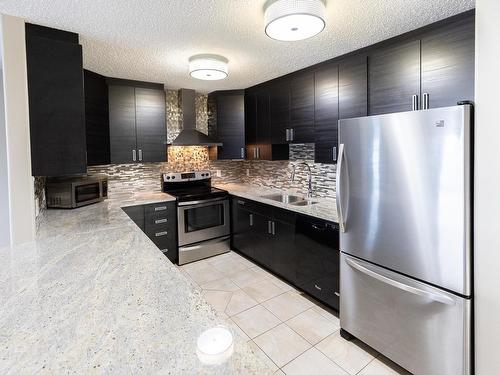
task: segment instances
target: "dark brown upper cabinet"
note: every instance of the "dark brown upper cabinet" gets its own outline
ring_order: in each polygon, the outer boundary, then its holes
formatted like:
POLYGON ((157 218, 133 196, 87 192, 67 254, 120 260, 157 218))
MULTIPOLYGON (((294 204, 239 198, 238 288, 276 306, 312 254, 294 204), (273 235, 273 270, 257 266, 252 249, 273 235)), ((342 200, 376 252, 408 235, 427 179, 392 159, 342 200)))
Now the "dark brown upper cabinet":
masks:
POLYGON ((315 162, 335 163, 338 149, 338 120, 357 117, 456 105, 460 101, 474 101, 474 11, 470 11, 431 25, 350 53, 302 70, 258 85, 246 90, 247 94, 245 101, 246 110, 247 158, 252 159, 259 159, 269 158, 274 159, 278 149, 285 153, 283 146, 293 143, 315 143, 315 162), (273 146, 268 149, 269 141, 273 146))
POLYGON ((244 97, 245 115, 245 138, 246 142, 247 150, 248 151, 252 151, 249 155, 248 152, 246 157, 250 159, 253 154, 253 150, 249 148, 257 143, 257 97, 254 91, 247 90, 244 97))
POLYGON ((470 18, 451 23, 437 30, 424 34, 421 40, 422 78, 422 92, 421 108, 436 108, 456 105, 460 101, 474 101, 474 71, 475 67, 474 56, 475 23, 474 18, 470 18))
POLYGON ((314 71, 304 71, 292 76, 290 83, 290 139, 292 143, 307 143, 314 142, 314 71))
POLYGON ((102 165, 110 164, 109 115, 108 90, 106 82, 106 77, 84 69, 85 112, 86 132, 87 160, 87 166, 102 165))
POLYGON ((116 164, 142 162, 162 162, 167 160, 166 145, 166 136, 165 93, 162 85, 112 79, 108 79, 109 111, 110 143, 110 155, 111 163, 116 164))
POLYGON ((167 160, 166 145, 166 112, 165 91, 161 89, 140 88, 135 88, 136 110, 136 124, 137 140, 138 158, 140 162, 163 162, 167 160))
POLYGON ((245 90, 245 112, 246 158, 250 160, 285 160, 289 158, 289 153, 288 144, 281 144, 273 145, 271 137, 270 104, 270 99, 269 88, 267 86, 254 89, 245 90))
POLYGON ((60 176, 86 173, 86 139, 82 55, 82 48, 78 43, 78 34, 71 33, 30 24, 26 24, 26 48, 31 150, 32 176, 60 176))
POLYGON ((271 132, 272 144, 287 144, 290 140, 290 84, 288 80, 284 80, 273 83, 270 87, 270 114, 271 132))
POLYGON ((419 33, 411 39, 407 39, 376 50, 369 54, 369 111, 369 115, 452 106, 463 100, 474 101, 474 18, 472 14, 439 25, 419 33))
POLYGON ((215 139, 224 145, 218 146, 217 159, 221 160, 226 159, 245 159, 245 115, 244 90, 232 90, 230 91, 218 91, 209 94, 208 99, 210 126, 210 135, 215 139))
POLYGON ((337 156, 338 130, 338 118, 339 84, 338 63, 334 63, 324 66, 315 71, 315 95, 314 124, 315 146, 315 162, 328 163, 336 162, 337 156))
POLYGON ((343 119, 366 116, 368 115, 368 81, 367 72, 368 68, 366 55, 362 54, 352 56, 345 58, 339 62, 339 119, 343 119))
POLYGON ((401 43, 377 50, 369 55, 369 96, 370 100, 369 111, 369 115, 374 115, 407 111, 418 108, 414 108, 414 103, 418 100, 420 92, 420 40, 417 39, 401 43))

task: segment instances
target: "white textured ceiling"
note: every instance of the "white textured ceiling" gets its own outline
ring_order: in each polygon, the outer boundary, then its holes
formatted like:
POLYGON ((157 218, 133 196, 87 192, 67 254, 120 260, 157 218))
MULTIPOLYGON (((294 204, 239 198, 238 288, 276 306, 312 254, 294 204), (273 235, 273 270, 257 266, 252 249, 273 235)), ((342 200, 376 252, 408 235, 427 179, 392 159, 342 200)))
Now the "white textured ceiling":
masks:
POLYGON ((202 92, 224 89, 244 88, 357 49, 467 10, 475 7, 475 0, 327 0, 327 26, 321 34, 308 40, 296 42, 281 42, 269 39, 264 33, 263 0, 0 0, 0 12, 21 17, 30 22, 79 33, 84 55, 84 67, 108 76, 165 83, 168 88, 192 88, 202 92), (221 81, 201 81, 191 78, 187 72, 189 56, 201 53, 221 54, 229 59, 229 77, 221 81))

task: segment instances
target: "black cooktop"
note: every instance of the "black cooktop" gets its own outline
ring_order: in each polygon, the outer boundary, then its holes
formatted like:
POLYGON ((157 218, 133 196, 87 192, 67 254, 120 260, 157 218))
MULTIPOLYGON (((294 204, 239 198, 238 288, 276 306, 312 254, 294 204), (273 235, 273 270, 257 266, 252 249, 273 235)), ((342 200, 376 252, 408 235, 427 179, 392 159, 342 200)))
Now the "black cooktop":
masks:
POLYGON ((166 173, 162 174, 162 191, 176 197, 178 202, 197 201, 223 197, 227 195, 227 191, 221 189, 215 188, 211 186, 211 173, 208 171, 193 171, 195 172, 172 173, 166 173))
POLYGON ((194 186, 192 187, 185 187, 180 189, 176 189, 170 190, 167 189, 164 191, 171 195, 176 197, 177 201, 181 202, 192 201, 196 201, 209 199, 223 197, 227 195, 227 191, 213 187, 209 186, 194 186))

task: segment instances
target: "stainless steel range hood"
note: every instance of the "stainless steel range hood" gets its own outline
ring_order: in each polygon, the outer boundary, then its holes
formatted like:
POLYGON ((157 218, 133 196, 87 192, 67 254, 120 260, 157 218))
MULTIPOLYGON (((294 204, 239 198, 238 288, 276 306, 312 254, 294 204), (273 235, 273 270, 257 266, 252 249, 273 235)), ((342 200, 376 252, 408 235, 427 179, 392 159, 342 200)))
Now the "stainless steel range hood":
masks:
POLYGON ((182 111, 182 120, 183 128, 179 135, 172 141, 171 145, 176 146, 222 146, 222 143, 216 141, 200 131, 196 130, 195 90, 185 89, 180 89, 178 94, 179 106, 182 111))

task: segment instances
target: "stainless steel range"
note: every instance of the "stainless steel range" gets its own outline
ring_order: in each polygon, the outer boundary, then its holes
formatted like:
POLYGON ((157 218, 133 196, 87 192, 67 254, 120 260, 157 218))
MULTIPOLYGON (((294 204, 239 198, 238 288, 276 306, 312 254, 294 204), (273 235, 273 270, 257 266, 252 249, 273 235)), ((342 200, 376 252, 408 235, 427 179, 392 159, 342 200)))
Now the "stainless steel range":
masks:
POLYGON ((211 186, 211 175, 209 171, 197 171, 195 172, 173 173, 166 173, 162 175, 162 190, 167 193, 176 197, 177 204, 179 254, 179 265, 195 261, 230 251, 230 216, 229 197, 228 192, 211 186))

